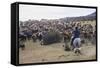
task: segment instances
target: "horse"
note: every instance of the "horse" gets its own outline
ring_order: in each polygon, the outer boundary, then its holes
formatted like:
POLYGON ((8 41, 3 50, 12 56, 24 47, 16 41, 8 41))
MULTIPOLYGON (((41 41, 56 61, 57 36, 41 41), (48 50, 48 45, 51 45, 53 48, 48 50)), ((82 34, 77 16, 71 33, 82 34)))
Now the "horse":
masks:
POLYGON ((74 52, 77 54, 81 54, 80 50, 81 40, 80 38, 76 38, 73 40, 73 44, 74 52))
POLYGON ((65 46, 64 44, 65 49, 63 50, 68 51, 70 50, 70 46, 69 48, 68 43, 71 37, 71 33, 65 30, 63 33, 63 35, 65 46))

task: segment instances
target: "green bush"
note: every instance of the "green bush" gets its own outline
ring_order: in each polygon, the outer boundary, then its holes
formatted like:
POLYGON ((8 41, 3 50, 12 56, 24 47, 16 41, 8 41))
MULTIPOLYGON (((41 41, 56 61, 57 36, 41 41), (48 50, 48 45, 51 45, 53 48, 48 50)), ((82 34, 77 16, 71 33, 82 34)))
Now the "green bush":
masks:
POLYGON ((44 34, 43 40, 43 44, 49 44, 59 42, 62 40, 62 36, 59 32, 55 31, 49 31, 45 36, 44 34))

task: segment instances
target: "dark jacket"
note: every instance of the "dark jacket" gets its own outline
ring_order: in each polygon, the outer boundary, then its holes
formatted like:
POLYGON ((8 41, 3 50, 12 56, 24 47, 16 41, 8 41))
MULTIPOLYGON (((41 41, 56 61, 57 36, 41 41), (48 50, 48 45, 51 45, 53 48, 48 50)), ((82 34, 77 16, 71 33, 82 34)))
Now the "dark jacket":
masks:
POLYGON ((74 38, 79 38, 80 36, 80 32, 77 28, 74 32, 73 30, 74 38))

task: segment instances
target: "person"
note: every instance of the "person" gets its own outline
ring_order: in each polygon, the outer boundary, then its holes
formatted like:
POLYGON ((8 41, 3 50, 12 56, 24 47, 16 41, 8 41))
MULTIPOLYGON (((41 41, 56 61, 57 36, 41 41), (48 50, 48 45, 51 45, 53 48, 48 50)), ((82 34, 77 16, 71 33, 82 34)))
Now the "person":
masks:
POLYGON ((75 39, 80 41, 80 32, 78 28, 79 27, 75 27, 75 29, 72 33, 71 46, 73 46, 73 48, 78 47, 80 47, 72 44, 77 42, 74 42, 75 39))
POLYGON ((69 51, 70 49, 68 45, 68 37, 69 33, 68 35, 68 29, 65 29, 64 34, 64 45, 65 43, 64 48, 65 46, 65 51, 69 51))

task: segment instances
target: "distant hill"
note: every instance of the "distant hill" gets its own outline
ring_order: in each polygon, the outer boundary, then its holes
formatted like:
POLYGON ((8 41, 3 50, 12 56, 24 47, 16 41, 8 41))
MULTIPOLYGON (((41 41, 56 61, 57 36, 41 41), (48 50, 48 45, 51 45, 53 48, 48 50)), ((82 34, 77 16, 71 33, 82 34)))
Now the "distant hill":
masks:
POLYGON ((73 21, 71 22, 75 21, 73 22, 78 21, 91 20, 95 20, 96 18, 96 12, 93 13, 85 16, 73 17, 67 17, 59 19, 67 22, 73 21))
POLYGON ((96 12, 93 13, 86 16, 88 16, 93 17, 91 16, 95 17, 96 16, 96 12))
POLYGON ((96 19, 96 12, 93 13, 86 16, 87 20, 92 20, 96 19))

